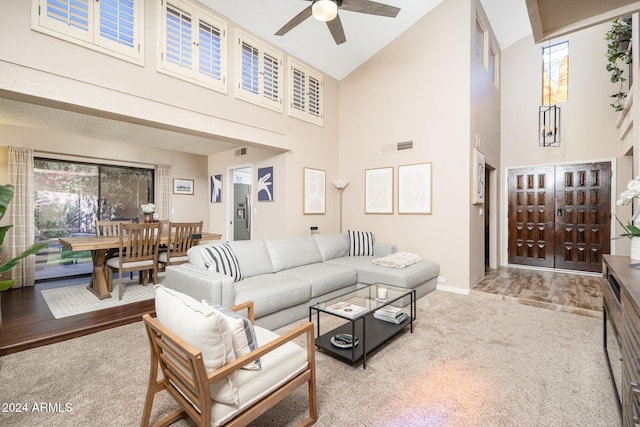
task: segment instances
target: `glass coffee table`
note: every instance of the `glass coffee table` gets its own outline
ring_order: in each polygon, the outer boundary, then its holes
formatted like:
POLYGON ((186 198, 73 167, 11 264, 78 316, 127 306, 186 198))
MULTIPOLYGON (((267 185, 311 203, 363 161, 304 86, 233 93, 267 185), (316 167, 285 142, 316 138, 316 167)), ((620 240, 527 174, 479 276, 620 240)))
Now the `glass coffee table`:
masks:
POLYGON ((312 322, 315 313, 316 333, 315 346, 341 359, 354 363, 362 359, 363 366, 366 370, 367 354, 385 343, 396 335, 404 331, 407 326, 413 333, 413 322, 416 318, 416 290, 376 283, 368 285, 359 284, 355 290, 310 306, 308 319, 312 322), (341 325, 321 334, 321 313, 347 320, 341 325))

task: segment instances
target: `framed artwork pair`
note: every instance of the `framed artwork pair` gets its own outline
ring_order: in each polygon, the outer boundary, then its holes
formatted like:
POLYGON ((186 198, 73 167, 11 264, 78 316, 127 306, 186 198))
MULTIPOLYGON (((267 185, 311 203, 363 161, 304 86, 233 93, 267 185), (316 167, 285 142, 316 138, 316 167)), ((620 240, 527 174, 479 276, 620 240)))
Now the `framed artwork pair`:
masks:
MULTIPOLYGON (((398 166, 398 214, 431 214, 432 173, 431 169, 432 163, 424 163, 398 166)), ((365 170, 365 214, 394 214, 394 167, 384 167, 365 170)))

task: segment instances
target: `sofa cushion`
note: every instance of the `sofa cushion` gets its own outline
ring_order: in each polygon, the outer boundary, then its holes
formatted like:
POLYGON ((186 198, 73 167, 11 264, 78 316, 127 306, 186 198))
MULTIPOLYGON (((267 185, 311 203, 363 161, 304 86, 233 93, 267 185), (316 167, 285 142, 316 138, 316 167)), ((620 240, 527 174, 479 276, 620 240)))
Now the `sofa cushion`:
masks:
MULTIPOLYGON (((225 317, 230 329, 234 351, 237 359, 243 356, 258 348, 258 344, 254 328, 249 319, 241 314, 233 311, 220 305, 212 304, 207 301, 203 301, 222 313, 225 317)), ((257 370, 261 370, 261 365, 260 358, 243 366, 242 369, 257 370)))
POLYGON ((326 263, 316 263, 285 270, 276 274, 280 275, 294 277, 309 282, 311 286, 311 296, 312 298, 324 295, 333 291, 344 288, 357 283, 357 270, 351 267, 342 265, 326 263))
MULTIPOLYGON (((224 316, 218 311, 207 305, 202 303, 187 295, 164 287, 160 285, 155 285, 155 308, 158 321, 186 342, 196 348, 202 353, 204 365, 208 374, 236 359, 233 347, 231 334, 224 316)), ((226 378, 211 384, 211 397, 218 402, 229 404, 238 404, 238 398, 236 380, 236 375, 232 374, 226 378)))
POLYGON ((348 255, 349 251, 349 239, 346 233, 336 233, 334 234, 314 234, 313 237, 318 247, 323 261, 348 255))
POLYGON ((274 272, 269 253, 265 244, 264 240, 246 240, 242 241, 234 241, 229 243, 237 257, 244 277, 250 277, 261 274, 268 274, 274 272))
POLYGON ((370 256, 374 255, 374 236, 372 232, 362 232, 358 231, 348 230, 349 242, 349 256, 370 256))
POLYGON ((358 272, 358 281, 365 284, 380 283, 407 288, 413 288, 439 275, 439 265, 431 260, 423 260, 402 269, 379 266, 371 263, 361 267, 358 272))
POLYGON ((315 240, 310 236, 301 237, 272 239, 264 240, 270 256, 273 267, 273 272, 277 272, 299 266, 309 264, 322 262, 322 258, 315 240))
MULTIPOLYGON (((246 370, 240 370, 237 377, 239 401, 239 406, 225 405, 216 403, 212 404, 212 426, 219 426, 225 424, 234 416, 247 408, 262 398, 273 392, 275 389, 304 371, 308 365, 307 354, 305 350, 294 342, 289 342, 261 357, 262 363, 262 370, 258 372, 246 370)), ((256 325, 255 330, 259 343, 263 346, 278 338, 278 334, 256 325)))
POLYGON ((254 305, 254 314, 256 318, 309 301, 311 297, 311 285, 306 281, 294 278, 276 274, 263 274, 265 275, 254 276, 234 283, 235 293, 235 305, 247 301, 253 301, 254 305))
POLYGON ((223 244, 207 246, 201 249, 201 253, 208 270, 218 272, 233 277, 235 282, 243 279, 237 257, 228 242, 223 244))

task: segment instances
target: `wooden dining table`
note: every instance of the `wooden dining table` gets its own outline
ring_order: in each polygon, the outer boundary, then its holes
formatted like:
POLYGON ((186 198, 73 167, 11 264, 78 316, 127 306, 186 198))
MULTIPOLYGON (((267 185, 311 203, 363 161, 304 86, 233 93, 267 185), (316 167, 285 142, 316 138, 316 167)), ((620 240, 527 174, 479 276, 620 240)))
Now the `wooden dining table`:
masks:
MULTIPOLYGON (((104 270, 106 256, 109 249, 119 249, 119 236, 92 236, 70 237, 61 237, 59 240, 62 246, 72 251, 82 251, 87 250, 91 252, 93 267, 90 282, 87 288, 92 292, 100 299, 110 298, 111 296, 104 270)), ((220 240, 223 235, 215 233, 202 232, 200 242, 216 240, 220 240)), ((160 245, 167 245, 169 236, 161 233, 160 240, 160 245)))

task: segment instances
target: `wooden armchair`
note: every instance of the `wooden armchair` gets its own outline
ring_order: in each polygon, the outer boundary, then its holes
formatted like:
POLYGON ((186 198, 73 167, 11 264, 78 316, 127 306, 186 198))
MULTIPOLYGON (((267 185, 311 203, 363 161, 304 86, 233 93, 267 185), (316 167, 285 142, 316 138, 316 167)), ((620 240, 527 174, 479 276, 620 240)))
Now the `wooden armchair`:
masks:
MULTIPOLYGON (((298 425, 305 426, 313 425, 317 419, 314 337, 314 326, 310 321, 281 336, 256 326, 259 347, 247 354, 207 374, 202 352, 190 345, 163 325, 156 319, 145 313, 143 319, 151 348, 151 360, 149 380, 141 426, 148 427, 155 394, 165 389, 181 407, 155 423, 154 426, 166 426, 187 415, 199 426, 245 426, 301 386, 308 385, 309 416, 298 425), (210 386, 231 377, 238 383, 238 395, 240 399, 237 405, 221 403, 213 399, 210 386), (260 358, 263 370, 251 371, 240 368, 260 358), (306 335, 306 351, 292 341, 301 335, 306 335), (301 360, 303 368, 287 372, 281 368, 289 363, 297 367, 301 360), (158 365, 162 374, 158 380, 158 365), (270 338, 265 340, 263 333, 270 338)), ((248 310, 248 317, 253 325, 253 302, 248 302, 230 309, 234 311, 248 310)))

